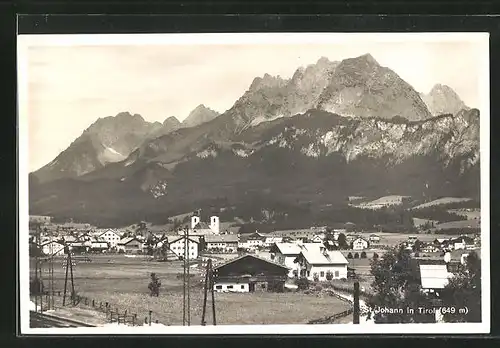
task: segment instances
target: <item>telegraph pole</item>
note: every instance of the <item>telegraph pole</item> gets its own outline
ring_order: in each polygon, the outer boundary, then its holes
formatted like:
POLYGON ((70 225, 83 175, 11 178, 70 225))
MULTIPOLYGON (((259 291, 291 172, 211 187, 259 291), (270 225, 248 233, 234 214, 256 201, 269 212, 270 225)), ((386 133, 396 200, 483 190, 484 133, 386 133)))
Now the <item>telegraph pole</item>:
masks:
POLYGON ((354 301, 353 308, 353 323, 355 324, 359 324, 360 322, 360 305, 359 296, 360 294, 359 283, 357 280, 354 284, 354 296, 353 303, 354 301))
POLYGON ((216 325, 215 301, 214 290, 214 284, 212 266, 212 260, 208 258, 205 277, 204 292, 204 298, 203 303, 202 316, 201 325, 204 326, 206 325, 206 319, 205 321, 208 293, 208 289, 210 288, 212 300, 212 311, 213 325, 216 325))
POLYGON ((187 226, 184 231, 184 246, 183 265, 183 326, 187 325, 186 324, 186 239, 185 239, 187 231, 187 226))
POLYGON ((186 278, 187 284, 187 323, 189 327, 190 325, 190 267, 189 263, 190 259, 189 254, 189 246, 190 248, 189 241, 189 227, 186 231, 185 239, 186 243, 186 249, 185 247, 186 252, 186 256, 187 276, 187 280, 186 278))

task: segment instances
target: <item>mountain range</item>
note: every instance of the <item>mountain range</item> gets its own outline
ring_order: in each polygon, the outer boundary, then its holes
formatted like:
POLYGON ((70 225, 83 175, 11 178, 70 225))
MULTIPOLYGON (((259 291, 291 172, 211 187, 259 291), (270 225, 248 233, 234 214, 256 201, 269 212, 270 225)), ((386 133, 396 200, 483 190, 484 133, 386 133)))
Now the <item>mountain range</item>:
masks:
POLYGON ((148 123, 141 116, 124 113, 98 120, 53 161, 30 175, 30 212, 79 219, 99 224, 116 225, 146 219, 157 220, 174 213, 192 210, 201 205, 221 200, 227 204, 236 204, 253 199, 296 204, 311 202, 318 205, 341 202, 349 195, 383 195, 389 193, 418 196, 455 195, 477 196, 479 192, 479 110, 467 107, 450 87, 437 84, 428 94, 421 94, 389 68, 383 67, 370 54, 334 63, 323 57, 314 64, 300 68, 288 79, 266 75, 253 79, 247 91, 222 115, 200 104, 181 124, 174 116, 162 122, 148 123))

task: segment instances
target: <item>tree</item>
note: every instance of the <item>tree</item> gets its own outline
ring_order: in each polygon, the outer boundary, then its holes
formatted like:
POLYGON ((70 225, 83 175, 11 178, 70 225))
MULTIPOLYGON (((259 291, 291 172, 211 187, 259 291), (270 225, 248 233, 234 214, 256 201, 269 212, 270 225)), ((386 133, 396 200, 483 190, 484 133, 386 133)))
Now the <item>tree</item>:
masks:
POLYGON ((363 251, 360 255, 361 258, 363 259, 367 258, 367 255, 365 251, 363 251))
POLYGON ((379 255, 376 253, 374 253, 372 257, 373 260, 375 260, 379 258, 379 255))
POLYGON ((422 249, 423 243, 419 240, 417 239, 414 243, 412 248, 414 252, 420 252, 422 249))
POLYGON ((353 257, 352 253, 350 251, 347 256, 348 259, 352 259, 353 257))
POLYGON ((357 259, 360 257, 359 253, 356 252, 354 255, 354 258, 357 259))
POLYGON ((445 322, 481 322, 481 261, 475 252, 471 252, 466 259, 465 265, 460 267, 450 280, 443 290, 441 296, 444 308, 451 309, 445 313, 443 318, 445 322), (459 308, 468 308, 468 313, 462 313, 459 312, 459 308), (454 311, 454 313, 449 312, 454 311))
POLYGON ((314 282, 318 282, 319 281, 319 277, 318 273, 314 273, 313 276, 313 278, 314 282))
POLYGON ((151 280, 148 286, 148 288, 150 291, 150 296, 154 296, 158 297, 159 295, 159 290, 161 286, 161 283, 159 279, 155 273, 151 273, 150 278, 151 276, 151 280))
POLYGON ((349 247, 348 242, 347 244, 347 239, 344 233, 340 233, 337 240, 339 247, 339 249, 348 249, 349 247))
POLYGON ((373 260, 371 266, 371 273, 374 278, 372 285, 373 294, 369 299, 367 304, 373 311, 374 319, 376 323, 431 323, 435 321, 434 314, 419 314, 418 307, 430 308, 431 304, 428 298, 421 290, 420 281, 417 274, 414 270, 410 252, 402 247, 396 247, 389 250, 381 257, 373 260), (392 310, 393 312, 376 311, 380 308, 387 308, 392 310), (413 309, 414 311, 408 311, 407 308, 413 309))

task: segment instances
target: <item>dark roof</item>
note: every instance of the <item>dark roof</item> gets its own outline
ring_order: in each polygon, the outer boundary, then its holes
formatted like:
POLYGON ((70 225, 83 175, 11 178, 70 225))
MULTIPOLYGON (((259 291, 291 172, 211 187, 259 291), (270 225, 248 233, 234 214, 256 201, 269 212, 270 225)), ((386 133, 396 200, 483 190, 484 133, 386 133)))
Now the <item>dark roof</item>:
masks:
POLYGON ((229 260, 226 262, 218 265, 214 267, 214 271, 215 270, 227 265, 240 260, 244 258, 249 257, 264 261, 270 264, 272 264, 288 270, 288 267, 270 260, 257 256, 253 254, 245 254, 236 258, 229 260))

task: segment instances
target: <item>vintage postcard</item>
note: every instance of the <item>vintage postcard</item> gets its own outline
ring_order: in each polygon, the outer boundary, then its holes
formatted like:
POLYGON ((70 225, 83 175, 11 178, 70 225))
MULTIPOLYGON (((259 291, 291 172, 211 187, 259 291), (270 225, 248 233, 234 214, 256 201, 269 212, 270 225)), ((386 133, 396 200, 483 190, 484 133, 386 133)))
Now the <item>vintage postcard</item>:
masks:
POLYGON ((489 209, 489 37, 487 33, 288 33, 234 34, 18 35, 19 127, 19 279, 20 325, 22 334, 253 334, 488 333, 490 328, 489 209))

